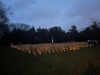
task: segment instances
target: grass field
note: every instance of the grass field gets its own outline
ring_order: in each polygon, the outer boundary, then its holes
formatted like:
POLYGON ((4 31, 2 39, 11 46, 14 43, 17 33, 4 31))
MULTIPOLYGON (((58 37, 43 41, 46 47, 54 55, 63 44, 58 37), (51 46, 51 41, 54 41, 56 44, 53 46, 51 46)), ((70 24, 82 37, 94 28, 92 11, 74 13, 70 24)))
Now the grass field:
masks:
POLYGON ((14 49, 10 47, 0 47, 0 75, 100 75, 100 46, 95 46, 97 47, 89 47, 81 48, 78 50, 71 51, 59 52, 45 54, 37 55, 36 56, 25 52, 19 51, 21 50, 14 49))

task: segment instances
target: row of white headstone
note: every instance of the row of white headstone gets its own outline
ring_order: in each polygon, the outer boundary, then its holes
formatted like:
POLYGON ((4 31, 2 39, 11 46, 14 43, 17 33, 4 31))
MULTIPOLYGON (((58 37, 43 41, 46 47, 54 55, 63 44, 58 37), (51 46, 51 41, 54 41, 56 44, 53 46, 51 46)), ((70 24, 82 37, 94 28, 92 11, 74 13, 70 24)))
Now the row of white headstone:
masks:
POLYGON ((85 42, 77 42, 75 43, 59 43, 45 44, 39 44, 29 45, 31 44, 23 45, 13 45, 10 47, 17 48, 19 50, 21 50, 25 52, 31 53, 35 55, 40 54, 45 54, 55 52, 67 51, 72 50, 77 50, 81 47, 86 47, 89 45, 85 42))

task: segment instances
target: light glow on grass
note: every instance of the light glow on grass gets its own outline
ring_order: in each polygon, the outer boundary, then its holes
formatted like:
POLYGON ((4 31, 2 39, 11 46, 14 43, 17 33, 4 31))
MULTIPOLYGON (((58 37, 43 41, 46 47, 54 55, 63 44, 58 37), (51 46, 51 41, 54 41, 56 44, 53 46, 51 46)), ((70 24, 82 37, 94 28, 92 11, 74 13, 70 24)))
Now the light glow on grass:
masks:
POLYGON ((38 54, 43 54, 41 52, 38 54))
POLYGON ((36 55, 35 53, 34 55, 36 55))
POLYGON ((35 51, 36 52, 36 54, 46 54, 45 52, 47 52, 47 53, 52 53, 52 52, 62 52, 62 51, 77 50, 82 47, 88 46, 86 42, 83 42, 81 43, 81 42, 79 42, 77 43, 76 41, 75 43, 70 43, 70 44, 65 43, 67 44, 63 43, 61 44, 59 43, 59 44, 54 44, 51 46, 51 44, 40 44, 38 45, 37 43, 36 45, 32 46, 31 45, 21 45, 20 47, 19 45, 13 45, 12 47, 14 48, 16 48, 25 52, 26 52, 27 49, 28 53, 31 53, 31 50, 30 49, 33 49, 32 51, 35 51), (30 52, 28 50, 30 50, 30 52))
POLYGON ((27 53, 32 53, 30 51, 27 53))

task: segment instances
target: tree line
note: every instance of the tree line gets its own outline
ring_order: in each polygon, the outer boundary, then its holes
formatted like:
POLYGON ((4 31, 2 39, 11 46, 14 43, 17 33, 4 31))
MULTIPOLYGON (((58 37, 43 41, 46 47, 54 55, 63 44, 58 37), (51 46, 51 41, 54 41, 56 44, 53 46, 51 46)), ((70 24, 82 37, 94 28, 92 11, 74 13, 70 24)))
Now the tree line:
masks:
POLYGON ((78 42, 87 41, 88 39, 93 40, 93 39, 98 40, 100 39, 100 22, 97 18, 97 20, 92 18, 91 21, 92 22, 90 26, 87 27, 82 30, 79 31, 75 25, 72 25, 70 29, 69 28, 68 32, 64 31, 60 26, 55 26, 48 29, 39 27, 36 30, 34 26, 31 26, 27 24, 23 23, 11 23, 9 22, 9 18, 6 16, 13 13, 9 10, 11 10, 10 8, 12 7, 8 6, 7 6, 1 2, 0 3, 0 44, 4 45, 8 45, 9 43, 18 44, 20 43, 25 44, 31 44, 46 43, 51 43, 52 38, 53 36, 54 43, 58 43, 69 42, 74 41, 78 42))

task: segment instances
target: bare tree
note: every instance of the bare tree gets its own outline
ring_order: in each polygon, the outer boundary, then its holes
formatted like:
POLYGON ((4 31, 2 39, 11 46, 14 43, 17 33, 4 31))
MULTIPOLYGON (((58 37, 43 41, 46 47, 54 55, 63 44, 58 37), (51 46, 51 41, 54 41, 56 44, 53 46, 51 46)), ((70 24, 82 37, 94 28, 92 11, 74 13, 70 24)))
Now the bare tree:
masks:
POLYGON ((9 14, 11 14, 11 6, 6 6, 6 4, 5 4, 0 1, 0 38, 7 32, 9 31, 7 23, 8 23, 9 19, 7 16, 9 14))

